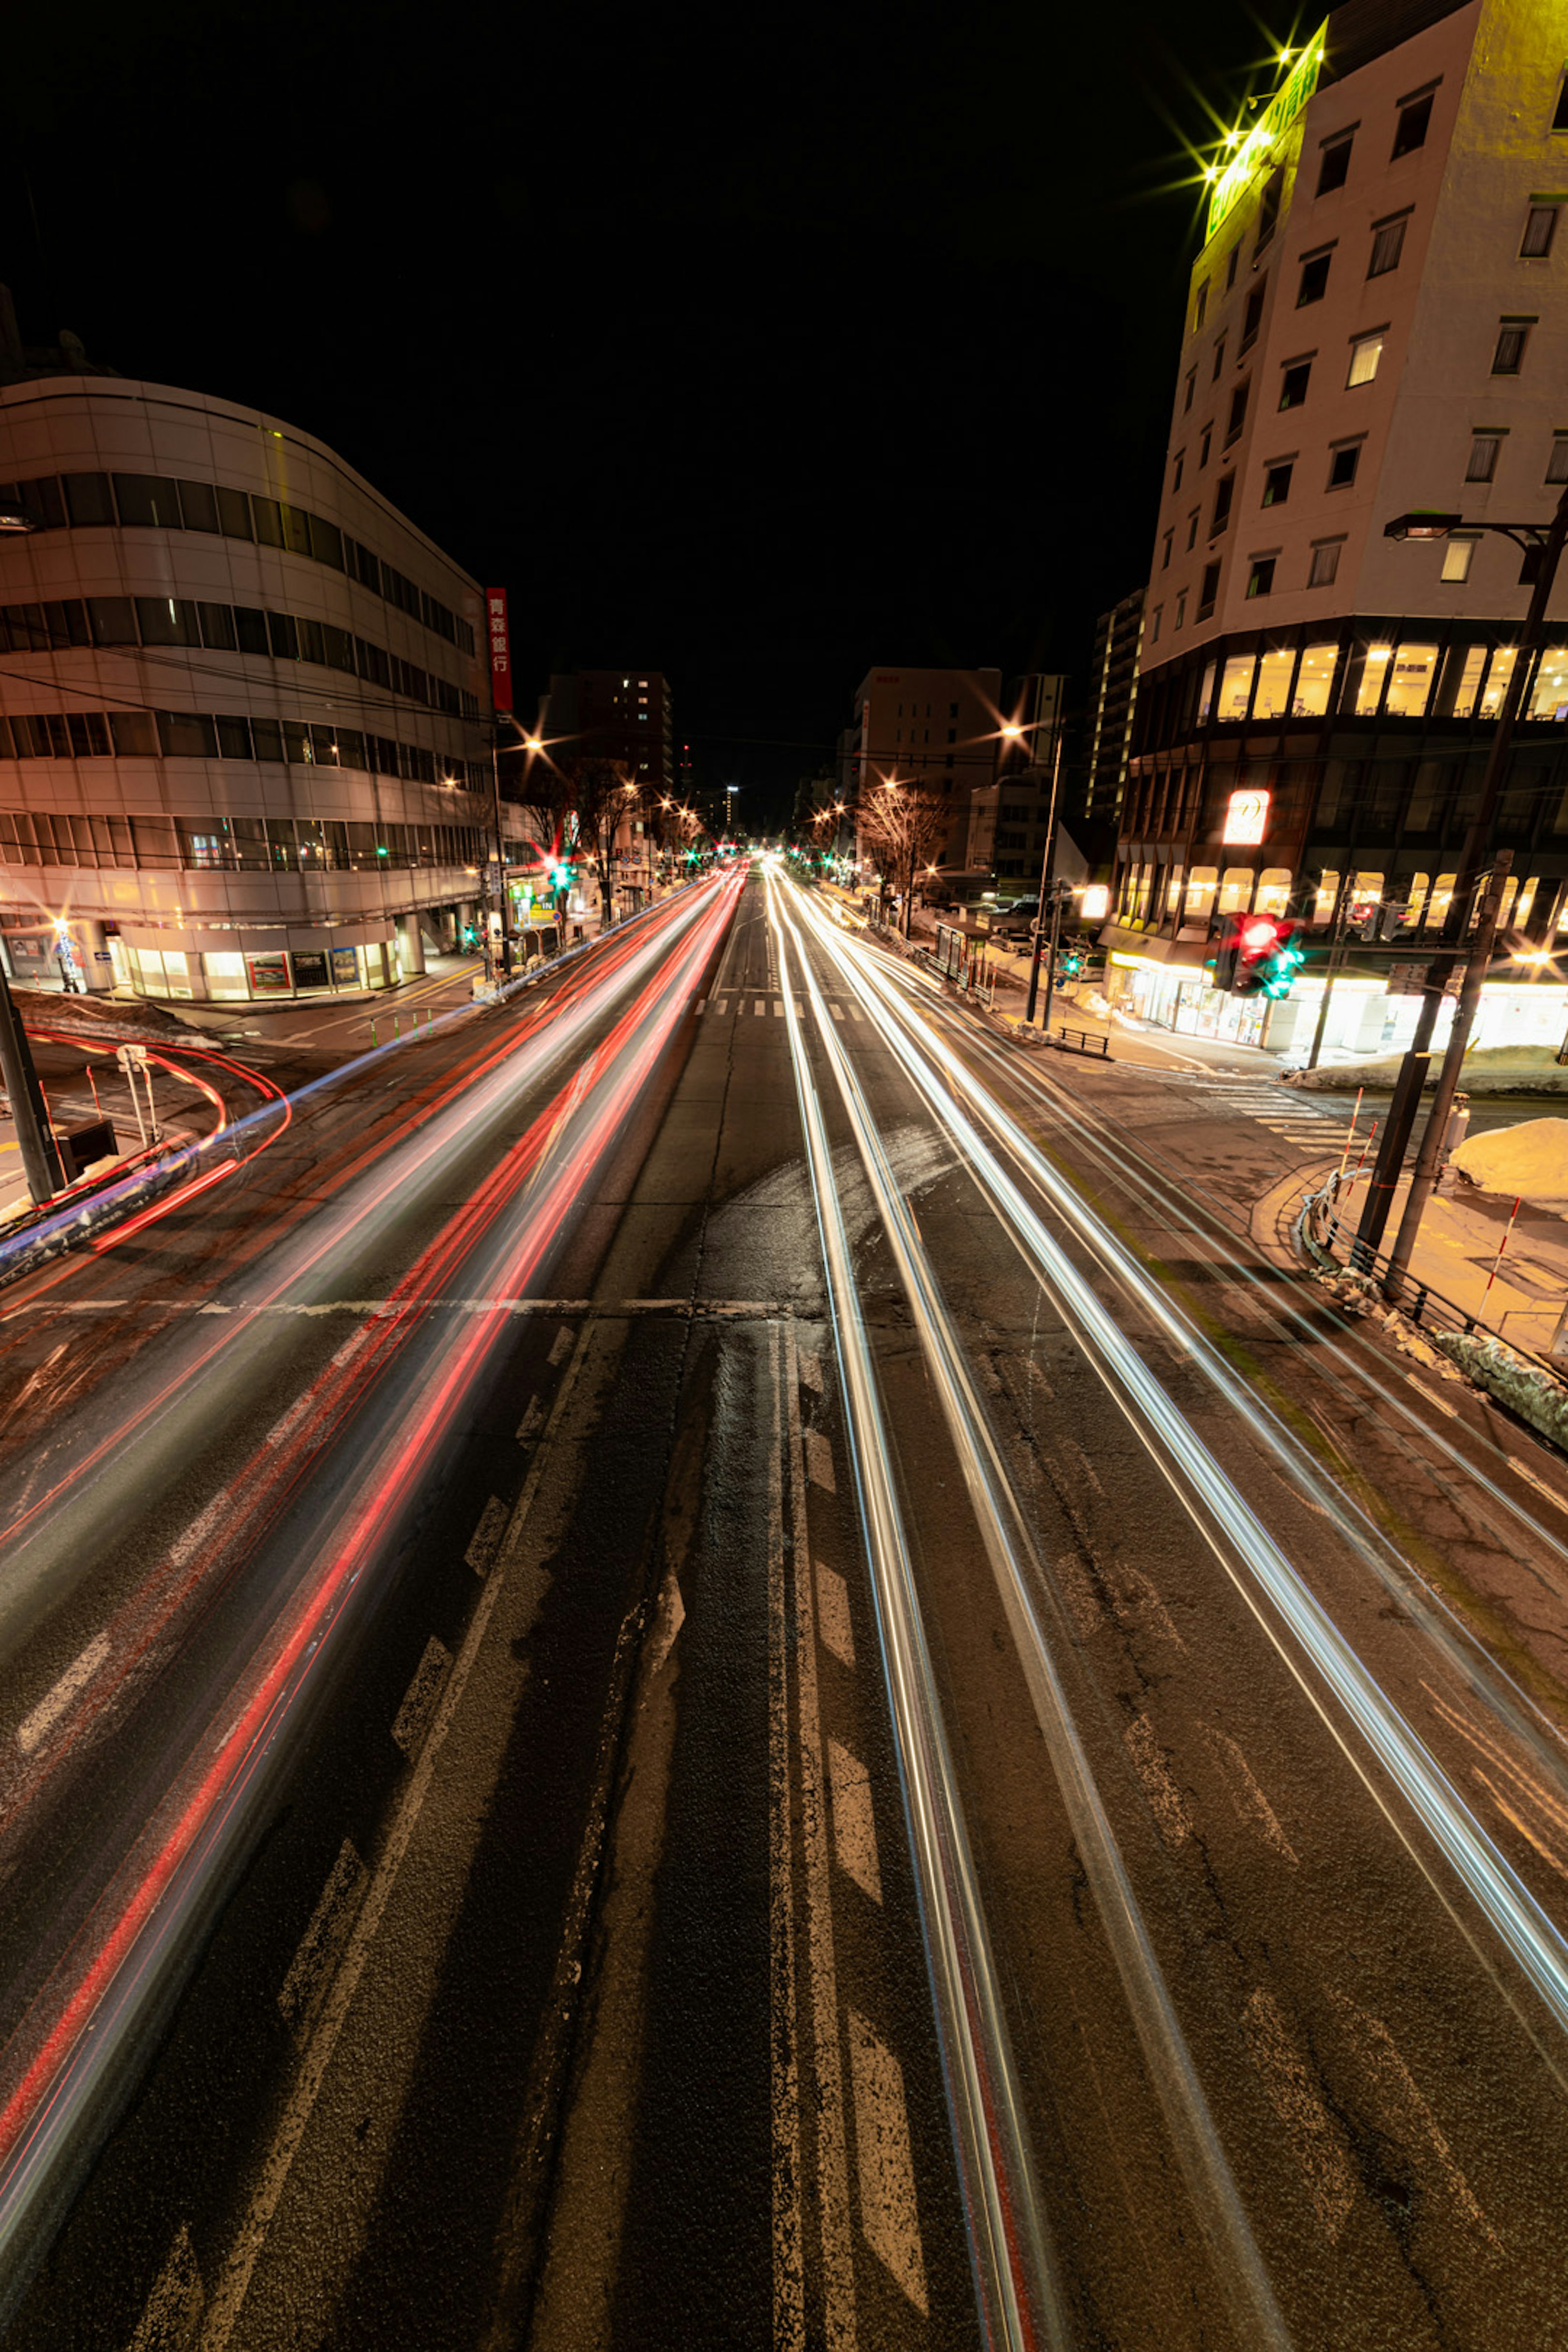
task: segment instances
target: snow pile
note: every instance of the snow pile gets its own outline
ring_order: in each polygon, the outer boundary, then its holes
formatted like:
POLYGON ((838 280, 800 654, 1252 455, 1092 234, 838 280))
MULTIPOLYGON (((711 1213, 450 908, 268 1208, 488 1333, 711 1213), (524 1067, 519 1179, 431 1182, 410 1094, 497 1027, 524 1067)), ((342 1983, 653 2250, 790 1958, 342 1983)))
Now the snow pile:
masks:
MULTIPOLYGON (((1459 1087, 1471 1095, 1521 1093, 1537 1094, 1568 1094, 1568 1067, 1559 1066, 1552 1046, 1512 1046, 1476 1049, 1466 1055, 1459 1087)), ((1348 1087, 1393 1088, 1402 1066, 1402 1055, 1386 1055, 1358 1063, 1342 1063, 1283 1073, 1283 1083, 1310 1090, 1342 1090, 1348 1087)), ((1428 1090, 1436 1087, 1442 1056, 1435 1053, 1426 1083, 1428 1090)))
POLYGON ((97 993, 68 994, 12 983, 11 996, 26 1027, 96 1039, 205 1039, 205 1033, 164 1004, 146 998, 116 999, 97 993))
POLYGON ((1552 1373, 1523 1358, 1499 1338, 1459 1332, 1434 1333, 1436 1346, 1479 1385, 1488 1390, 1538 1431, 1563 1449, 1568 1451, 1568 1391, 1552 1373))
POLYGON ((1450 1164, 1483 1191, 1502 1196, 1555 1204, 1568 1202, 1568 1118, 1542 1118, 1468 1138, 1452 1154, 1450 1164))

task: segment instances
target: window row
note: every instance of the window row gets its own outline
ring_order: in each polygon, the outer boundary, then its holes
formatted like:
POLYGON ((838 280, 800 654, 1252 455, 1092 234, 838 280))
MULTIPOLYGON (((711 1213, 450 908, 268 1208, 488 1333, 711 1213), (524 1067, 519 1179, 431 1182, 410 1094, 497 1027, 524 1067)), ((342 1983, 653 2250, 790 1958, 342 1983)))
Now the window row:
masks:
MULTIPOLYGON (((1364 719, 1390 718, 1495 719, 1499 714, 1518 657, 1513 647, 1458 643, 1445 649, 1436 644, 1404 640, 1288 646, 1213 659, 1204 667, 1196 710, 1196 723, 1242 723, 1285 718, 1326 718, 1331 711, 1364 719)), ((1568 646, 1542 652, 1521 714, 1528 719, 1561 723, 1568 719, 1568 646)))
POLYGON ((453 716, 473 719, 479 716, 478 699, 467 690, 333 625, 262 609, 169 597, 90 597, 0 607, 0 654, 90 646, 187 646, 310 662, 337 669, 453 716))
POLYGON ((259 818, 209 818, 193 823, 155 816, 114 817, 0 811, 0 866, 249 871, 352 871, 426 867, 475 868, 490 852, 486 835, 478 827, 259 818))
POLYGON ((482 765, 351 729, 296 721, 145 710, 15 714, 0 718, 0 759, 197 757, 341 767, 428 784, 456 784, 479 793, 489 788, 489 773, 482 765))
POLYGON ((53 475, 0 485, 0 499, 23 505, 43 530, 99 525, 188 530, 268 545, 310 558, 349 576, 472 656, 477 642, 472 626, 338 527, 310 511, 239 489, 177 478, 115 472, 53 475))

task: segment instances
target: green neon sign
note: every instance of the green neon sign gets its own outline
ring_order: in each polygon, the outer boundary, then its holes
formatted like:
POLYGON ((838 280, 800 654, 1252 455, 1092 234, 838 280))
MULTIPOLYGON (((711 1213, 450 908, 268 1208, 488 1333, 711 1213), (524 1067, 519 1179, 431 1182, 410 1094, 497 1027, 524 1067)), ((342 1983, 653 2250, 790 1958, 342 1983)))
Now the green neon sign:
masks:
POLYGON ((1302 110, 1314 93, 1324 53, 1329 24, 1326 19, 1298 56, 1288 77, 1215 182, 1211 194, 1205 243, 1208 243, 1243 194, 1265 154, 1302 110))

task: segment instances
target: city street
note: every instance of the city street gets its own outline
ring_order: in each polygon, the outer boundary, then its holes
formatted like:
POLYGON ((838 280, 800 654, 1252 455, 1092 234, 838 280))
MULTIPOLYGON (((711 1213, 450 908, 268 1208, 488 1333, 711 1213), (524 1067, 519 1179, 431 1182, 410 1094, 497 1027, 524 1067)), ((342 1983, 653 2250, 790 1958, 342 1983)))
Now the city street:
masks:
POLYGON ((1568 2172, 1562 2096, 1568 2006, 1568 1484, 1557 1457, 1490 1402, 1421 1372, 1291 1269, 1285 1226, 1307 1174, 1339 1159, 1338 1110, 1244 1076, 1098 1066, 1023 1052, 772 870, 675 898, 522 992, 338 1071, 279 1041, 291 1123, 214 1192, 5 1295, 0 1366, 13 1501, 4 1540, 0 2194, 18 2346, 1119 2345, 1543 2346, 1563 2340, 1556 2235, 1568 2172))

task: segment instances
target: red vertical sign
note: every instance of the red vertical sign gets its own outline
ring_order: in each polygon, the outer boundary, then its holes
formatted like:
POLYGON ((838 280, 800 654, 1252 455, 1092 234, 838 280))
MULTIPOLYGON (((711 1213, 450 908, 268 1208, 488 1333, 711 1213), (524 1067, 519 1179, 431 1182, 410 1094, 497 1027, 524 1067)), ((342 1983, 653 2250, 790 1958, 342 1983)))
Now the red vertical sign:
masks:
POLYGON ((513 708, 513 689, 510 649, 510 636, 506 592, 502 589, 493 588, 486 591, 487 627, 492 683, 492 702, 497 710, 510 711, 513 708))

